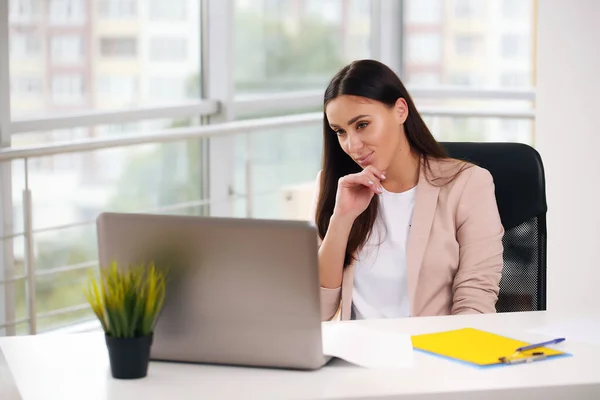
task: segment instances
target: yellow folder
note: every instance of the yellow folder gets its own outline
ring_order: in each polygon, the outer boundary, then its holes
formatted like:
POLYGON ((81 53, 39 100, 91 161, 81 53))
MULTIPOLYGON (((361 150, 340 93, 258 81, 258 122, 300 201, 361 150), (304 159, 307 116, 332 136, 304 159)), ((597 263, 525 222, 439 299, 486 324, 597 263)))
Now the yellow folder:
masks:
MULTIPOLYGON (((525 346, 529 343, 472 328, 461 329, 428 334, 416 335, 411 337, 414 348, 426 352, 452 359, 480 366, 503 365, 499 358, 513 356, 517 348, 525 346)), ((520 352, 514 359, 531 357, 535 353, 542 352, 546 358, 567 355, 564 352, 546 347, 520 352)))

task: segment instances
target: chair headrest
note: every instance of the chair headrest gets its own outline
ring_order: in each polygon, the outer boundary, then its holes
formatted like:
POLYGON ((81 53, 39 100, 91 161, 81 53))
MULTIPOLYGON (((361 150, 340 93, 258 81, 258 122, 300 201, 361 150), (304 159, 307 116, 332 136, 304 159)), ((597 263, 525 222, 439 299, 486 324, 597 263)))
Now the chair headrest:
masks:
POLYGON ((441 144, 451 157, 471 162, 489 171, 493 177, 495 185, 496 197, 501 218, 505 230, 511 229, 532 218, 546 213, 547 209, 545 185, 545 175, 541 157, 537 151, 529 145, 518 143, 485 143, 463 142, 442 142, 441 144))

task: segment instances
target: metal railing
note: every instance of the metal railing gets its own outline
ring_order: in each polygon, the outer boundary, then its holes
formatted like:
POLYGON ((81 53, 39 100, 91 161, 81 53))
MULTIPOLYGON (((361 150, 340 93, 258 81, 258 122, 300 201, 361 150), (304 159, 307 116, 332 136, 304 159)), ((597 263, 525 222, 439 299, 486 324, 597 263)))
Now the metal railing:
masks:
MULTIPOLYGON (((66 143, 57 143, 48 145, 0 149, 0 163, 23 160, 25 168, 25 186, 23 190, 23 209, 24 231, 19 233, 11 232, 0 239, 9 240, 18 236, 25 237, 25 274, 10 277, 0 282, 0 284, 12 284, 26 279, 27 295, 27 317, 8 321, 0 325, 0 329, 28 322, 30 333, 35 334, 37 330, 36 322, 38 318, 45 318, 78 311, 85 309, 85 304, 68 307, 43 313, 36 313, 36 277, 46 276, 94 267, 98 263, 93 260, 36 272, 35 265, 33 236, 37 233, 51 231, 92 224, 96 221, 84 221, 46 228, 34 229, 32 220, 33 216, 31 200, 32 196, 28 177, 29 162, 32 158, 138 145, 167 143, 193 139, 218 137, 241 134, 250 135, 264 130, 306 126, 320 123, 323 117, 322 112, 311 113, 228 122, 219 124, 168 129, 124 137, 88 139, 66 143)), ((12 131, 24 132, 33 129, 48 129, 48 123, 54 128, 62 127, 89 126, 101 123, 123 121, 123 115, 118 116, 111 111, 70 117, 11 122, 12 131)), ((423 107, 419 110, 423 115, 458 117, 504 118, 534 119, 534 112, 527 110, 481 110, 433 107, 423 107)), ((159 117, 190 115, 200 112, 211 114, 219 109, 217 102, 207 101, 190 106, 184 109, 177 107, 169 110, 175 114, 163 113, 159 117)), ((224 199, 194 201, 145 211, 150 212, 162 212, 179 208, 207 204, 218 201, 231 201, 232 197, 224 199)), ((124 117, 128 120, 153 117, 158 115, 146 109, 124 117)), ((246 207, 251 209, 252 184, 247 172, 244 197, 250 204, 246 207)), ((512 95, 505 94, 505 98, 531 99, 532 95, 513 91, 512 95)), ((468 97, 466 92, 438 92, 433 95, 447 97, 451 94, 468 97)), ((304 105, 308 105, 317 98, 314 94, 304 93, 305 99, 304 105)), ((470 91, 471 97, 478 97, 483 91, 470 91)), ((250 103, 239 102, 240 108, 250 107, 250 103)), ((261 100, 270 104, 274 101, 267 96, 261 100)), ((259 99, 253 100, 260 103, 259 99)))

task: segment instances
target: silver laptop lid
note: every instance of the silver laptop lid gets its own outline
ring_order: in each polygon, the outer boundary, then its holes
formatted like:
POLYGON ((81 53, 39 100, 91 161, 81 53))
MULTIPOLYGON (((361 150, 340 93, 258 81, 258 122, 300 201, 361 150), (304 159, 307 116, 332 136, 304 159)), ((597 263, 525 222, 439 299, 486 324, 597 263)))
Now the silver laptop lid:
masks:
POLYGON ((97 222, 100 265, 104 266, 116 261, 121 267, 154 261, 159 268, 169 267, 170 282, 167 288, 167 297, 155 330, 151 356, 154 360, 163 360, 293 368, 319 368, 325 361, 322 353, 316 228, 307 222, 292 221, 199 217, 146 214, 103 213, 99 216, 97 222))

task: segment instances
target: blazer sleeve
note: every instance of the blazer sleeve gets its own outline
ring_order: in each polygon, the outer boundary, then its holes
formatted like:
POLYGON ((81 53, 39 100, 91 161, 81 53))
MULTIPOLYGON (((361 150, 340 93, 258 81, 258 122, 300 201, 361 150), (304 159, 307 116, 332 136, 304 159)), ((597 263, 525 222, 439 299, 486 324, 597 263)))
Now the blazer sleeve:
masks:
MULTIPOLYGON (((341 300, 341 286, 333 289, 322 287, 320 289, 320 294, 321 316, 322 321, 328 321, 334 318, 340 306, 341 300)), ((309 219, 311 223, 316 223, 316 210, 320 189, 320 183, 321 171, 319 171, 316 178, 314 196, 311 207, 309 219)), ((317 236, 318 243, 321 244, 321 239, 317 236)))
POLYGON ((499 214, 495 196, 495 186, 491 174, 486 170, 476 166, 469 168, 471 173, 468 178, 459 201, 456 217, 457 229, 457 238, 459 245, 459 266, 453 282, 453 299, 452 314, 485 313, 494 313, 499 291, 499 286, 503 265, 503 247, 502 240, 504 231, 499 214))

